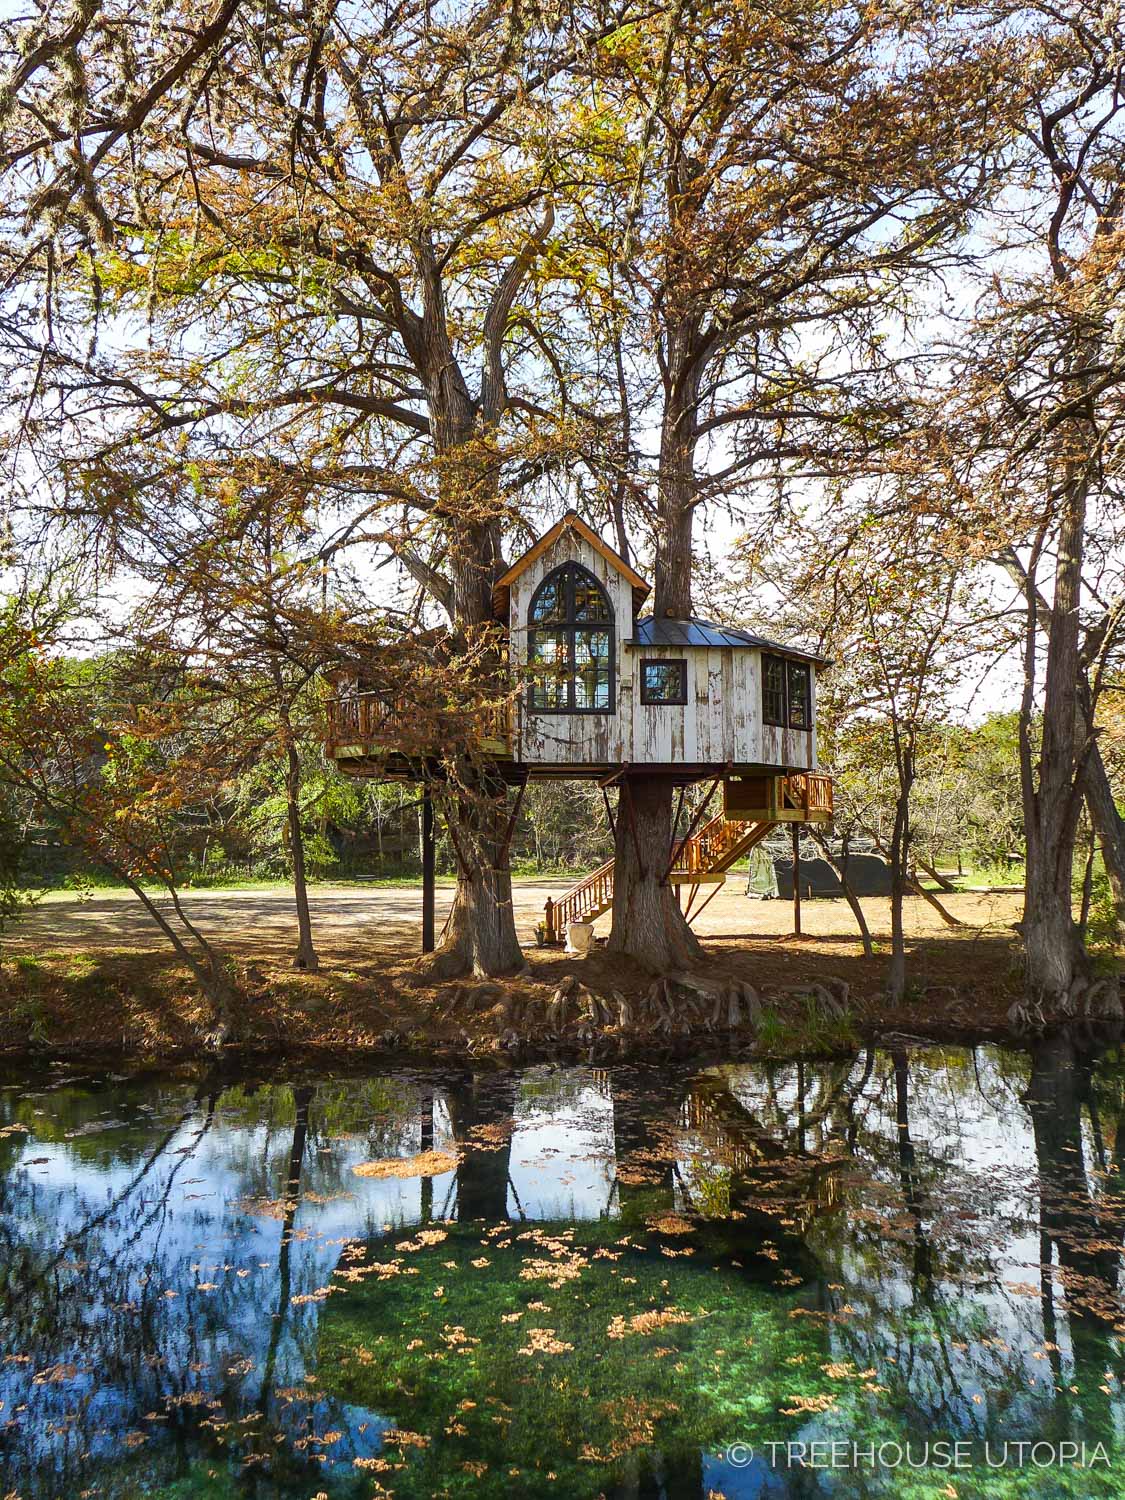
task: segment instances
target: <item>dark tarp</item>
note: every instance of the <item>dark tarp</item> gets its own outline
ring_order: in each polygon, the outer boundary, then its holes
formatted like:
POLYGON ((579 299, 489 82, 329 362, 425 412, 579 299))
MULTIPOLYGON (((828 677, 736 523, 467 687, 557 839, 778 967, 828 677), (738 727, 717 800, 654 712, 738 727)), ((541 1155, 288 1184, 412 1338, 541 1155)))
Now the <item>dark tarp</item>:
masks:
MULTIPOLYGON (((857 896, 888 896, 890 892, 890 867, 879 855, 854 853, 848 856, 847 873, 849 884, 857 896)), ((802 896, 825 897, 843 896, 841 883, 828 861, 822 858, 800 858, 799 865, 802 896)), ((775 856, 773 860, 774 874, 778 896, 783 899, 793 899, 792 857, 775 856)))

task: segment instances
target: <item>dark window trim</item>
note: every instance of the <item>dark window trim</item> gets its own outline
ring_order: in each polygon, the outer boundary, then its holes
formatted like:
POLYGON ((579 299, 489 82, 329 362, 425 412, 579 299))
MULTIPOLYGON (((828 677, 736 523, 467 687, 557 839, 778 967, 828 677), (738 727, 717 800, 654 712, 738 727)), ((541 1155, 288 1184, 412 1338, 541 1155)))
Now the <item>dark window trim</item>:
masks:
POLYGON ((806 663, 789 659, 786 665, 786 711, 787 727, 803 733, 812 730, 812 690, 811 667, 806 663), (794 673, 799 673, 803 678, 803 693, 804 723, 793 723, 793 704, 790 693, 790 685, 794 673))
POLYGON ((668 658, 641 658, 640 663, 640 700, 642 705, 657 706, 685 706, 688 700, 687 691, 687 658, 678 659, 668 658), (670 698, 666 697, 654 698, 649 696, 646 683, 646 669, 649 665, 664 668, 675 667, 679 669, 680 684, 677 696, 670 698))
POLYGON ((616 710, 616 635, 615 612, 609 591, 594 574, 580 563, 568 560, 544 576, 532 595, 527 608, 526 669, 530 675, 534 670, 531 658, 532 637, 536 631, 564 633, 567 639, 567 658, 565 674, 567 686, 567 704, 560 706, 536 703, 534 676, 530 676, 527 686, 527 711, 539 715, 579 715, 614 714, 616 710), (575 659, 575 637, 578 630, 601 630, 609 636, 608 669, 608 703, 606 707, 575 705, 577 669, 575 659), (596 588, 604 600, 608 615, 605 621, 580 620, 575 618, 574 583, 579 574, 596 588), (533 620, 535 605, 542 591, 561 574, 565 576, 565 604, 562 616, 551 620, 533 620))
POLYGON ((770 653, 763 653, 761 658, 762 686, 762 715, 764 724, 803 733, 811 732, 813 726, 812 703, 812 677, 811 664, 770 653), (790 723, 790 673, 793 668, 804 673, 806 686, 805 700, 806 710, 806 722, 800 726, 790 723), (781 666, 782 685, 781 694, 781 714, 780 718, 772 716, 767 707, 766 673, 768 663, 775 663, 781 666))

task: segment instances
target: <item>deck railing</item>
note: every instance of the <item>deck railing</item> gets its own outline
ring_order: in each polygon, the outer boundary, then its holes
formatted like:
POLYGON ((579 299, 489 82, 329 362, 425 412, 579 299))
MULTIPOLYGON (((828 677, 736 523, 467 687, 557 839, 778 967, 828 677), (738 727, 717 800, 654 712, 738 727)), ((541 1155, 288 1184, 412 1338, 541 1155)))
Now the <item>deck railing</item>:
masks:
MULTIPOLYGON (((327 702, 327 753, 331 759, 341 750, 353 747, 365 752, 373 750, 399 750, 408 754, 432 753, 436 747, 419 743, 426 737, 425 718, 416 699, 406 694, 392 695, 369 691, 344 691, 327 702)), ((511 741, 511 707, 505 702, 487 704, 470 712, 467 740, 470 744, 495 743, 500 754, 509 754, 511 741)), ((451 722, 464 722, 452 706, 449 711, 451 722)))
POLYGON ((831 815, 833 810, 833 782, 830 776, 812 772, 791 772, 782 778, 782 788, 783 796, 790 806, 809 814, 831 815))

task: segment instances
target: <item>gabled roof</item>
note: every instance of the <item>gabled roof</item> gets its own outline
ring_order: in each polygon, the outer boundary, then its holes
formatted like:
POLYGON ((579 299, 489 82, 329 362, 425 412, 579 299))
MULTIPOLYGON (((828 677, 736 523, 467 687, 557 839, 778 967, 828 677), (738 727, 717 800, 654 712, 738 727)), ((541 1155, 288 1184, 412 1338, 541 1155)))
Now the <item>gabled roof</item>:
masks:
POLYGON ((517 577, 530 566, 562 536, 567 529, 572 530, 597 552, 632 585, 634 610, 639 609, 650 592, 650 585, 576 513, 572 510, 538 539, 497 581, 493 588, 493 612, 499 618, 506 618, 509 609, 510 587, 517 577))
POLYGON ((790 645, 772 640, 740 628, 716 624, 699 618, 670 619, 649 617, 636 621, 632 637, 624 643, 634 647, 658 647, 747 648, 770 651, 819 664, 828 664, 828 658, 790 645))

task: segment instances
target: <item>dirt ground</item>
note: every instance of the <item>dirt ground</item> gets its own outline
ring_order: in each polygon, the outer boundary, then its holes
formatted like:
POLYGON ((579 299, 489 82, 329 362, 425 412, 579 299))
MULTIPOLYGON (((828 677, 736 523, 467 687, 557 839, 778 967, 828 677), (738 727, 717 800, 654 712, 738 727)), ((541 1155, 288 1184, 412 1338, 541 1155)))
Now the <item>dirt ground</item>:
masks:
MULTIPOLYGON (((400 959, 420 952, 420 887, 316 886, 310 900, 316 942, 324 961, 355 963, 386 957, 400 959)), ((10 931, 4 942, 9 952, 84 952, 164 950, 167 941, 131 892, 101 892, 87 900, 52 892, 10 931)), ((182 899, 186 914, 219 948, 244 958, 282 960, 296 948, 296 928, 291 891, 279 887, 185 892, 182 899)), ((950 935, 967 942, 976 937, 1009 938, 1023 901, 1016 891, 958 893, 941 898, 948 911, 964 925, 951 929, 930 904, 918 897, 905 902, 906 930, 913 943, 950 935)), ((716 946, 792 938, 792 904, 745 897, 743 880, 734 875, 708 905, 694 927, 716 946)), ((827 949, 848 957, 861 954, 854 919, 844 899, 805 900, 801 911, 804 940, 791 946, 827 949)), ((523 945, 531 948, 546 898, 560 896, 568 886, 564 880, 520 879, 513 883, 517 925, 523 945)), ((875 941, 889 941, 889 901, 872 897, 861 902, 875 941)), ((452 882, 436 891, 439 930, 453 896, 452 882)), ((609 931, 608 913, 596 925, 597 936, 609 931)))
MULTIPOLYGON (((230 961, 237 990, 236 1047, 245 1057, 308 1053, 340 1063, 385 1051, 476 1059, 517 1047, 588 1049, 576 1010, 559 1034, 541 1020, 561 987, 578 981, 584 992, 633 1007, 637 1020, 603 1032, 598 1043, 630 1057, 676 1043, 652 1030, 652 974, 596 946, 585 959, 534 946, 534 931, 547 897, 566 889, 565 881, 524 879, 515 884, 517 923, 529 963, 524 973, 485 987, 432 979, 420 964, 420 888, 317 886, 311 904, 321 972, 300 974, 291 968, 296 936, 291 893, 281 887, 184 893, 184 910, 230 961)), ((1021 899, 1013 891, 960 893, 944 898, 954 927, 920 897, 906 901, 909 994, 892 1008, 884 997, 890 906, 884 898, 863 901, 877 952, 865 958, 847 903, 826 899, 804 903, 802 937, 793 937, 791 904, 747 898, 737 876, 714 898, 698 923, 705 954, 693 977, 718 992, 748 984, 787 1029, 788 1041, 759 1044, 797 1050, 858 1045, 859 1036, 904 1032, 948 1039, 1005 1037, 1008 1009, 1020 989, 1015 934, 1021 899), (807 1006, 810 985, 848 995, 844 1030, 810 1041, 807 1006)), ((0 1054, 156 1060, 196 1057, 215 1020, 198 984, 133 896, 102 892, 88 901, 53 892, 9 932, 0 953, 0 1054)), ((739 1030, 683 1034, 682 1045, 727 1048, 760 1046, 744 1023, 739 1030)), ((439 888, 439 925, 453 895, 452 883, 439 888)))

